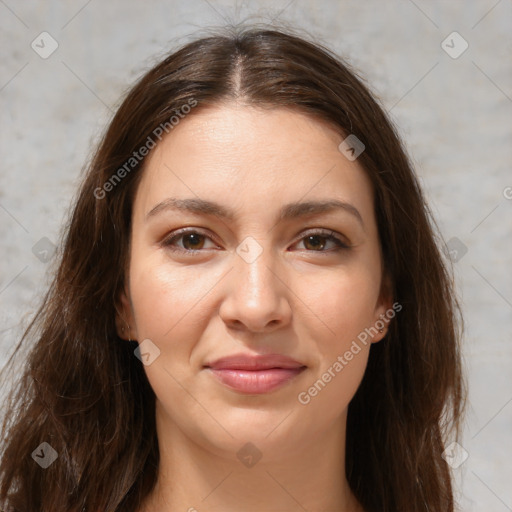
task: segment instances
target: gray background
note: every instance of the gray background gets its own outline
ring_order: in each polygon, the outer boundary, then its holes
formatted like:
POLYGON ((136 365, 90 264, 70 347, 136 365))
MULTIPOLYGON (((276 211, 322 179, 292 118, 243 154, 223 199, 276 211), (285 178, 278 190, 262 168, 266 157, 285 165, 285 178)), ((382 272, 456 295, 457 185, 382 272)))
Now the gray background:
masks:
MULTIPOLYGON (((1 54, 0 105, 2 132, 0 139, 0 238, 2 246, 0 281, 0 363, 4 364, 23 326, 32 315, 47 284, 52 243, 57 242, 61 226, 83 166, 120 97, 134 79, 166 53, 191 38, 200 29, 243 20, 269 22, 273 19, 304 29, 342 55, 363 72, 405 139, 444 239, 455 259, 453 266, 466 321, 464 352, 470 390, 468 415, 461 443, 470 456, 456 471, 461 507, 463 511, 512 512, 512 371, 512 199, 512 140, 512 4, 511 0, 469 2, 292 0, 266 1, 122 1, 78 0, 69 2, 0 0, 1 54), (44 60, 31 47, 32 40, 42 48, 40 33, 46 30, 60 45, 53 54, 44 60), (455 59, 444 50, 459 53, 464 43, 454 35, 443 42, 455 30, 470 46, 455 59)), ((45 39, 44 52, 50 48, 50 39, 45 39)))

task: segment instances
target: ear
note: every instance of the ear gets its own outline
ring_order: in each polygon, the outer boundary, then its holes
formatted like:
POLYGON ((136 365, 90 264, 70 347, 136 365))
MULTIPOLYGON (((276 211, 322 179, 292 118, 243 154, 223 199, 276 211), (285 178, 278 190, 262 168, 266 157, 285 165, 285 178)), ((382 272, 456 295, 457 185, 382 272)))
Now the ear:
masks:
POLYGON ((115 306, 116 312, 116 316, 115 320, 117 333, 120 338, 126 340, 132 340, 134 341, 138 340, 134 317, 132 304, 127 291, 123 289, 115 306))
POLYGON ((385 272, 382 279, 379 297, 375 309, 373 325, 377 332, 372 338, 372 343, 376 343, 385 337, 388 331, 389 325, 395 315, 393 307, 392 284, 391 278, 387 272, 385 272), (383 328, 383 332, 379 331, 383 328))

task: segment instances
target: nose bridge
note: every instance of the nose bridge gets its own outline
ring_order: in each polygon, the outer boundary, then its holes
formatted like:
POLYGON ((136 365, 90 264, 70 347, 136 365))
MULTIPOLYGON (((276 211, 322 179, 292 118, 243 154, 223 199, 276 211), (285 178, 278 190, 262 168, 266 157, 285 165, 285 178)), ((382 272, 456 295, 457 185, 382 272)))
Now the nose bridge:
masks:
POLYGON ((279 287, 276 272, 276 261, 272 250, 270 246, 262 241, 258 242, 253 237, 248 237, 237 247, 237 251, 238 256, 236 264, 236 272, 240 287, 240 291, 247 294, 251 301, 256 301, 265 299, 268 300, 270 295, 275 295, 279 287))
POLYGON ((228 295, 224 299, 221 311, 224 321, 233 324, 243 324, 247 328, 254 331, 260 331, 269 325, 281 325, 290 318, 290 307, 286 295, 286 287, 279 277, 278 262, 270 246, 263 242, 257 242, 254 238, 248 237, 237 247, 234 264, 228 295))

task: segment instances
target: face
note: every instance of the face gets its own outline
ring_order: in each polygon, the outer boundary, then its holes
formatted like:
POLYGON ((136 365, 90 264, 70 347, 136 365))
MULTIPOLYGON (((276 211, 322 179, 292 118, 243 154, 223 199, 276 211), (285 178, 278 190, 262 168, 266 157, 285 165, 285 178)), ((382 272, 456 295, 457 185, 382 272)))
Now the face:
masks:
POLYGON ((361 333, 373 326, 392 304, 385 288, 371 183, 357 161, 350 161, 337 149, 343 137, 330 126, 298 112, 282 109, 266 110, 231 104, 205 108, 183 119, 151 153, 134 199, 129 270, 118 323, 120 337, 129 337, 120 329, 128 324, 130 337, 141 344, 146 374, 156 396, 157 425, 162 429, 177 430, 214 453, 234 455, 248 440, 272 457, 344 429, 347 407, 363 377, 371 344, 386 335, 374 331, 363 344, 361 333))

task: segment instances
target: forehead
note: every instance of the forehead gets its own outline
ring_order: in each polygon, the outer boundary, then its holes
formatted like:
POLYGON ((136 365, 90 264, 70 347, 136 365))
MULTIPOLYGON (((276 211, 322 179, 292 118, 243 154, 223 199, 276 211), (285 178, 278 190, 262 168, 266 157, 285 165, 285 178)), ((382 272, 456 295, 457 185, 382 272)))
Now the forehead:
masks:
POLYGON ((362 215, 368 217, 373 215, 373 193, 371 183, 364 169, 355 161, 350 161, 337 149, 344 136, 328 124, 300 112, 287 109, 266 109, 234 104, 203 108, 184 118, 172 130, 153 150, 147 160, 136 198, 135 210, 146 213, 157 203, 168 197, 194 197, 224 203, 241 212, 263 213, 280 208, 282 204, 295 201, 334 198, 356 204, 362 215))

